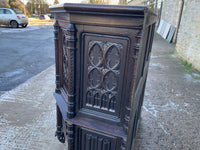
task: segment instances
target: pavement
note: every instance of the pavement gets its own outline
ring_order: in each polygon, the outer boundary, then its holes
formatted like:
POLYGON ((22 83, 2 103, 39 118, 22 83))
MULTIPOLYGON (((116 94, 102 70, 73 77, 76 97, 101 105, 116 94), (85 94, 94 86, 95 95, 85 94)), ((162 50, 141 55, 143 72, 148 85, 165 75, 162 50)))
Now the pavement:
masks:
POLYGON ((170 44, 161 38, 160 36, 156 35, 154 41, 148 75, 146 88, 143 106, 140 123, 139 125, 136 143, 136 150, 200 150, 200 84, 200 80, 194 79, 191 74, 188 74, 184 68, 184 66, 180 64, 180 61, 174 54, 175 45, 170 44))
MULTIPOLYGON (((166 42, 160 37, 157 34, 154 39, 152 54, 150 63, 145 95, 140 121, 137 132, 135 150, 200 150, 200 81, 194 78, 184 70, 184 66, 180 65, 180 60, 175 57, 174 52, 175 46, 166 42)), ((56 118, 55 101, 52 95, 55 88, 55 67, 53 64, 52 66, 20 85, 14 89, 7 92, 0 96, 0 150, 15 150, 20 149, 29 150, 60 150, 67 149, 67 144, 60 144, 54 135, 56 128, 56 118)))

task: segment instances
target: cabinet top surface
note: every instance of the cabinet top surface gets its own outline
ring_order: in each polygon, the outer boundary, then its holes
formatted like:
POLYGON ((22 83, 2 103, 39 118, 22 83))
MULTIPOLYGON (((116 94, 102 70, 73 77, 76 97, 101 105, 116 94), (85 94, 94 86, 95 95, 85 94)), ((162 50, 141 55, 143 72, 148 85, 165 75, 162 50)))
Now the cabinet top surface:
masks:
POLYGON ((145 6, 141 6, 125 5, 112 5, 96 4, 92 4, 74 3, 62 3, 64 4, 60 4, 51 6, 50 7, 51 12, 65 12, 88 13, 104 13, 109 14, 107 13, 116 14, 127 15, 127 14, 131 15, 132 14, 140 16, 144 16, 144 12, 147 10, 148 10, 145 6))

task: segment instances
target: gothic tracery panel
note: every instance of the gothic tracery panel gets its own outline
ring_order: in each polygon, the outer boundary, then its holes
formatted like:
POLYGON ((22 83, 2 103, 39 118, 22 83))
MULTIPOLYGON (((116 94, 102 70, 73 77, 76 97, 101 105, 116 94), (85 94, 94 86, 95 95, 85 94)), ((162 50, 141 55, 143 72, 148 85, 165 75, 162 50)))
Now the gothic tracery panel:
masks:
POLYGON ((126 41, 123 39, 103 41, 98 38, 90 38, 87 43, 85 47, 85 56, 84 60, 87 67, 85 67, 85 74, 86 78, 84 79, 85 87, 84 85, 85 91, 84 102, 84 106, 97 110, 104 111, 112 113, 116 112, 117 105, 119 105, 120 98, 118 95, 120 88, 119 90, 120 85, 119 85, 123 75, 123 71, 121 71, 125 68, 120 68, 122 62, 121 59, 125 56, 124 52, 123 48, 124 49, 127 43, 123 42, 126 41), (99 39, 97 40, 91 40, 93 39, 99 39))

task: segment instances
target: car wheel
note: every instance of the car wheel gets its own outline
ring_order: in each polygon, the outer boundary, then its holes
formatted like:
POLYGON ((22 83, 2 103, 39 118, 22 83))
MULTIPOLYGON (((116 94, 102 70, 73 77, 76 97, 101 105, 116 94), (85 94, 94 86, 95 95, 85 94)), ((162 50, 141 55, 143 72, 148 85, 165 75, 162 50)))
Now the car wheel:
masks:
POLYGON ((24 29, 27 25, 28 24, 22 24, 22 26, 24 29))
POLYGON ((18 28, 19 24, 15 21, 11 21, 10 25, 11 25, 12 28, 18 28))

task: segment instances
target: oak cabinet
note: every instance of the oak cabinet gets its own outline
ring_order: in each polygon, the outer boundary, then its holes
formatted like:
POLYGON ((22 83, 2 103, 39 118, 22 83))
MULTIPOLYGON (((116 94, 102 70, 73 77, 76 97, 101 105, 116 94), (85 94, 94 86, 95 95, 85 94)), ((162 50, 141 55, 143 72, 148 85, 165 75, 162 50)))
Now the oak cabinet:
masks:
POLYGON ((56 66, 56 90, 54 94, 57 104, 57 128, 56 135, 61 142, 68 141, 68 150, 130 150, 134 148, 134 141, 144 95, 145 86, 154 31, 156 16, 145 7, 141 6, 106 5, 84 4, 76 4, 64 3, 66 4, 52 6, 50 9, 54 14, 56 20, 54 25, 56 66))

